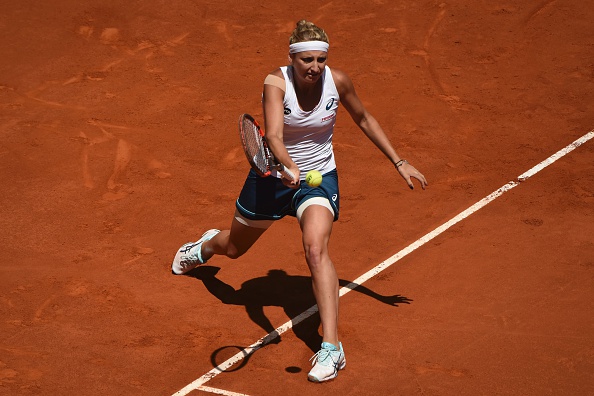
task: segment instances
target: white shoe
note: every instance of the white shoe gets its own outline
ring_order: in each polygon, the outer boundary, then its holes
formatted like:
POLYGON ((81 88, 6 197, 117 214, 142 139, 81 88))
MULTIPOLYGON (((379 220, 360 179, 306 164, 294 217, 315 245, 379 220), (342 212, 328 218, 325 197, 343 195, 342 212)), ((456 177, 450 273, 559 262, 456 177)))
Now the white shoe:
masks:
POLYGON ((335 378, 338 374, 338 370, 344 369, 346 365, 346 359, 342 345, 339 341, 339 350, 332 343, 323 342, 320 349, 310 360, 316 359, 312 364, 313 366, 308 375, 308 380, 314 382, 324 382, 335 378))
POLYGON ((206 260, 202 260, 201 249, 203 243, 211 239, 221 231, 217 229, 212 229, 207 231, 206 231, 198 241, 184 244, 178 251, 172 263, 172 271, 174 274, 181 275, 193 269, 199 265, 206 263, 206 260))

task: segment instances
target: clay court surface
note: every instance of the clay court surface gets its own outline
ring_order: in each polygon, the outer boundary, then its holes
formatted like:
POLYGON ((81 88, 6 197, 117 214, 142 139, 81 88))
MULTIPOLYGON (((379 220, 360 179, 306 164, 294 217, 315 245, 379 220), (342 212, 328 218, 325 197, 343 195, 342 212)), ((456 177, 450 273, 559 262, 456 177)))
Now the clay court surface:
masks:
MULTIPOLYGON (((260 95, 265 74, 287 63, 288 38, 297 19, 308 18, 326 29, 331 41, 329 64, 349 73, 361 98, 389 135, 399 153, 428 177, 429 189, 410 191, 391 165, 340 109, 334 141, 341 183, 341 212, 332 234, 331 253, 343 287, 517 177, 594 129, 594 9, 588 0, 341 1, 317 2, 167 1, 2 1, 0 17, 0 395, 172 395, 314 304, 296 219, 287 218, 274 225, 248 254, 236 261, 218 257, 184 277, 170 274, 171 260, 180 244, 196 239, 207 229, 229 227, 236 198, 248 169, 236 130, 237 117, 245 111, 261 118, 260 95)), ((305 395, 594 395, 594 139, 587 142, 394 263, 342 297, 340 333, 348 363, 335 381, 320 385, 307 382, 308 360, 320 344, 316 314, 232 367, 184 394, 305 395)))

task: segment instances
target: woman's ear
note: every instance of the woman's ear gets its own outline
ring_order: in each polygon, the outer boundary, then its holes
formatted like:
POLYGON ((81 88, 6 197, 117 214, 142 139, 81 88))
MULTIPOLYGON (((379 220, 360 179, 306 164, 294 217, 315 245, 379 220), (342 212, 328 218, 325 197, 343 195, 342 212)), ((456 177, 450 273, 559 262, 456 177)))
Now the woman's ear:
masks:
POLYGON ((289 65, 292 65, 293 59, 293 58, 289 53, 288 58, 289 65))

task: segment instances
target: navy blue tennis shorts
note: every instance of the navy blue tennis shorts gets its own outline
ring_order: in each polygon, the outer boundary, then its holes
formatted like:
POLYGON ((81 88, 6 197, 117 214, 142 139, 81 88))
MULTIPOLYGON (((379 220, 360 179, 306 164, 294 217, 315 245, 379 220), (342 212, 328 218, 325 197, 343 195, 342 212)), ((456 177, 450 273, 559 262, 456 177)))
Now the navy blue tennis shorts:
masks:
POLYGON ((313 197, 320 197, 327 198, 334 211, 334 221, 338 220, 339 212, 339 192, 337 171, 333 170, 323 175, 323 179, 321 185, 315 188, 308 186, 305 182, 301 182, 299 188, 293 189, 285 186, 279 178, 273 177, 260 177, 254 170, 250 170, 235 206, 242 216, 251 220, 278 220, 288 215, 296 217, 297 210, 302 203, 313 197))

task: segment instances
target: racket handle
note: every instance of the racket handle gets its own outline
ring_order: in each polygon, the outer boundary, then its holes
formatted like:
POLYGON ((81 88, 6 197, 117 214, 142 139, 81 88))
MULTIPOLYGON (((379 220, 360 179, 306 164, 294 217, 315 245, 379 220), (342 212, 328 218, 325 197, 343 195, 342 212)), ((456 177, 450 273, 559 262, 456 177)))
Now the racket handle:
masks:
POLYGON ((287 168, 283 165, 281 164, 278 169, 279 171, 284 177, 293 181, 295 181, 295 177, 293 173, 287 168))

